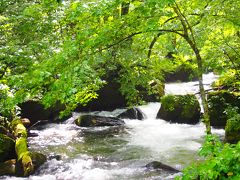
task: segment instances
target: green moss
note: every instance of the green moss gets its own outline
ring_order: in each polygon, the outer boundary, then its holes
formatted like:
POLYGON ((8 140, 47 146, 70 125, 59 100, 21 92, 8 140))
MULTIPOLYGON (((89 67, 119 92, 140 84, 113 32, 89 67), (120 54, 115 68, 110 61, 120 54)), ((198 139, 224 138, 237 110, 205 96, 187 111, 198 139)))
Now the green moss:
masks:
POLYGON ((16 151, 18 156, 18 160, 22 159, 23 156, 27 153, 29 153, 27 145, 27 139, 25 137, 21 137, 17 139, 16 142, 16 151))
POLYGON ((199 107, 199 104, 195 96, 193 95, 187 94, 189 95, 168 95, 164 96, 161 100, 162 105, 166 111, 172 112, 178 108, 181 107, 181 114, 182 116, 188 118, 186 117, 191 117, 192 115, 193 110, 199 107))
POLYGON ((200 117, 200 106, 198 101, 195 95, 187 94, 189 95, 167 95, 161 98, 161 107, 159 112, 158 113, 158 117, 163 119, 172 121, 173 122, 194 124, 198 122, 200 117))
POLYGON ((233 143, 237 143, 240 139, 240 114, 238 114, 236 115, 231 118, 227 120, 227 124, 225 128, 225 137, 227 142, 233 143))

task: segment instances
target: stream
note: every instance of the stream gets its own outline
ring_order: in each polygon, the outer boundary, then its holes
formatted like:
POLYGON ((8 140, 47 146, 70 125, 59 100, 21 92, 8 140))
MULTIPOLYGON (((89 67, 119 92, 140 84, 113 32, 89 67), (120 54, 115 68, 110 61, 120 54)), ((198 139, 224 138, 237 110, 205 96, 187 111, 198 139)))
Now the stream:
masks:
MULTIPOLYGON (((38 137, 29 137, 29 146, 30 150, 40 152, 48 156, 48 161, 33 175, 27 178, 20 178, 5 176, 0 179, 19 179, 42 180, 70 180, 74 179, 91 180, 151 179, 173 179, 177 174, 170 174, 146 169, 145 164, 156 160, 180 170, 200 158, 197 153, 202 144, 205 133, 205 126, 201 123, 196 125, 178 124, 171 124, 163 120, 155 118, 160 107, 160 103, 151 103, 138 107, 147 115, 143 121, 123 119, 126 123, 124 127, 107 127, 85 128, 76 126, 72 121, 82 113, 73 113, 73 117, 60 124, 49 124, 40 126, 30 132, 38 133, 38 137)), ((177 94, 195 93, 198 92, 198 82, 189 82, 187 83, 176 83, 166 84, 166 94, 172 93, 177 94)), ((204 80, 205 88, 209 89, 211 83, 217 78, 212 74, 204 75, 204 80)), ((122 112, 121 108, 111 112, 91 112, 94 114, 105 116, 115 116, 122 112)), ((213 129, 212 132, 222 137, 224 136, 224 129, 213 129)))

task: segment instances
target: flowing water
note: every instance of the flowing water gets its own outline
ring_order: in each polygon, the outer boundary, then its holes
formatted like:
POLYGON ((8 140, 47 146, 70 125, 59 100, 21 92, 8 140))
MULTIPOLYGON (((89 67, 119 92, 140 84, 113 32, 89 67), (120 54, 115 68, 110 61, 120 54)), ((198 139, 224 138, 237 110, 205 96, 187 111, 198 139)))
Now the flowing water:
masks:
MULTIPOLYGON (((171 124, 162 120, 155 118, 160 107, 160 103, 151 103, 140 107, 147 117, 142 121, 124 119, 126 126, 118 128, 108 127, 86 128, 77 127, 73 122, 74 118, 80 114, 74 113, 72 118, 61 124, 48 124, 32 131, 38 134, 38 136, 29 138, 30 150, 41 152, 48 156, 48 160, 36 173, 27 179, 40 180, 54 180, 59 179, 70 180, 74 179, 93 180, 107 180, 136 179, 173 179, 176 174, 170 174, 153 170, 149 171, 143 166, 152 161, 158 161, 176 168, 180 170, 184 167, 199 159, 197 153, 203 141, 205 127, 202 123, 196 125, 176 124, 171 124)), ((196 93, 198 90, 198 82, 190 82, 188 83, 175 83, 166 85, 166 93, 182 94, 189 93, 196 93)), ((204 81, 207 89, 210 84, 214 80, 215 76, 211 74, 204 76, 204 81)), ((98 114, 105 116, 114 116, 120 113, 122 110, 116 110, 112 112, 94 112, 98 114)), ((213 133, 223 136, 224 130, 213 129, 213 133)), ((4 177, 7 179, 20 179, 22 178, 4 177)))

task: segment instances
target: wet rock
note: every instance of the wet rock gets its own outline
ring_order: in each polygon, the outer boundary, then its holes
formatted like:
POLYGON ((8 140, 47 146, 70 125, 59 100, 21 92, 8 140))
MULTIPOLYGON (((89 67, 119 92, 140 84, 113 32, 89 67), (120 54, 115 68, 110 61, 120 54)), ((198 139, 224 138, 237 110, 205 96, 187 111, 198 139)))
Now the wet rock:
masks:
POLYGON ((13 159, 0 163, 0 176, 6 175, 10 175, 11 176, 15 175, 16 171, 16 159, 13 159))
POLYGON ((124 121, 121 120, 117 118, 111 117, 107 117, 92 115, 83 115, 79 117, 79 118, 75 120, 75 124, 82 127, 88 127, 105 126, 120 126, 125 124, 124 121))
POLYGON ((38 135, 39 134, 34 132, 28 131, 28 137, 37 137, 38 135))
POLYGON ((127 103, 124 96, 123 96, 119 90, 120 88, 120 83, 116 82, 112 79, 109 79, 108 83, 98 91, 98 95, 99 95, 97 99, 93 99, 87 106, 80 106, 77 108, 76 109, 77 112, 82 111, 100 111, 104 110, 107 111, 111 111, 118 108, 126 107, 127 105, 127 103))
POLYGON ((121 118, 132 119, 136 119, 140 120, 144 119, 145 115, 144 114, 139 108, 133 107, 134 108, 128 109, 116 117, 121 118))
POLYGON ((58 120, 65 120, 59 118, 60 111, 64 110, 65 106, 58 103, 58 104, 50 108, 45 109, 43 105, 38 101, 29 100, 31 101, 27 101, 19 105, 19 106, 21 109, 21 117, 27 118, 31 121, 31 125, 32 125, 39 122, 41 123, 41 122, 45 123, 50 121, 52 122, 58 120))
POLYGON ((164 96, 161 100, 161 106, 159 111, 158 112, 157 117, 158 119, 162 119, 175 123, 195 124, 199 123, 201 113, 200 112, 200 105, 196 97, 193 95, 187 94, 189 95, 170 95, 164 96))
POLYGON ((29 127, 31 123, 29 119, 27 118, 22 118, 21 120, 22 124, 26 127, 29 127))
POLYGON ((61 155, 51 155, 47 158, 50 160, 55 159, 58 161, 62 159, 61 155))
POLYGON ((155 161, 148 163, 145 167, 149 170, 161 170, 166 171, 170 173, 176 173, 180 172, 180 171, 172 167, 157 161, 155 161))
POLYGON ((236 93, 231 92, 224 90, 220 90, 222 91, 217 91, 209 92, 208 95, 209 112, 210 120, 210 125, 216 128, 224 128, 226 125, 228 117, 226 112, 230 110, 230 111, 236 109, 237 113, 239 113, 240 115, 240 109, 234 107, 240 107, 240 95, 236 93))
POLYGON ((0 162, 3 162, 10 159, 15 158, 15 141, 11 138, 3 134, 0 134, 0 162))
POLYGON ((47 161, 47 158, 44 154, 36 152, 31 152, 31 155, 30 155, 32 159, 32 161, 34 165, 35 171, 42 165, 47 161))

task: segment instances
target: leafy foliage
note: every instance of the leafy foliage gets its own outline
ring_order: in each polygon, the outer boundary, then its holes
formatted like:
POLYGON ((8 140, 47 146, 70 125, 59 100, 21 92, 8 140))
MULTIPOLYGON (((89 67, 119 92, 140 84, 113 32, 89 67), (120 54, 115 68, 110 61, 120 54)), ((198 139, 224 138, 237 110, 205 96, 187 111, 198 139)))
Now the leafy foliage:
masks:
POLYGON ((176 179, 211 179, 239 179, 240 177, 239 173, 240 171, 240 143, 239 143, 235 145, 226 144, 222 144, 217 137, 210 135, 212 136, 206 136, 205 142, 199 153, 202 156, 206 158, 206 160, 197 164, 194 164, 187 168, 183 171, 183 176, 181 177, 177 177, 176 179))

